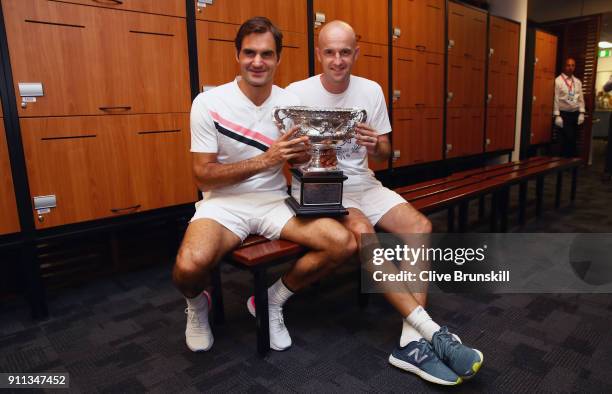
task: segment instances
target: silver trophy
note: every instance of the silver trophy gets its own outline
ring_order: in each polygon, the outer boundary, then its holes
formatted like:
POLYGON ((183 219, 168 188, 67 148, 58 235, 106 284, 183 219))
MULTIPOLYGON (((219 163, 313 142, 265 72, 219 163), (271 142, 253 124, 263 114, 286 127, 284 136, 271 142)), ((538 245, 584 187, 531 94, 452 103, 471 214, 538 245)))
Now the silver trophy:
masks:
POLYGON ((350 108, 325 108, 298 106, 275 107, 273 114, 276 122, 287 130, 294 126, 300 126, 293 138, 305 136, 309 137, 310 160, 300 167, 291 169, 292 174, 291 195, 287 200, 288 205, 295 211, 298 216, 331 216, 344 215, 348 213, 342 205, 342 193, 343 181, 348 178, 332 163, 338 160, 328 160, 336 155, 336 145, 353 137, 356 124, 366 120, 366 111, 362 109, 350 108))

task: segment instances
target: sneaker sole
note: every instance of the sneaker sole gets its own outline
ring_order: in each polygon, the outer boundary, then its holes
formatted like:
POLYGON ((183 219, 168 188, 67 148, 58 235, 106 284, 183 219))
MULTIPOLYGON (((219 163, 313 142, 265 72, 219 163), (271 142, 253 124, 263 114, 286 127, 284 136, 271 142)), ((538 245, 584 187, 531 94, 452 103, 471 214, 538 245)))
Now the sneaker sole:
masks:
POLYGON ((429 374, 410 363, 404 361, 396 358, 392 354, 389 357, 389 363, 398 368, 411 373, 415 374, 425 380, 436 384, 449 386, 461 384, 463 378, 458 377, 457 381, 453 382, 446 381, 429 374))
POLYGON ((214 344, 214 338, 213 338, 210 344, 207 348, 201 349, 195 348, 195 349, 189 346, 190 345, 186 343, 187 347, 193 352, 205 352, 211 349, 213 344, 214 344))
MULTIPOLYGON (((254 317, 256 317, 256 312, 254 302, 254 297, 249 297, 249 299, 247 299, 247 308, 250 314, 254 317), (253 300, 252 302, 250 301, 253 300)), ((281 348, 274 346, 271 342, 270 344, 270 348, 276 351, 282 352, 288 350, 291 346, 285 348, 281 348)))
POLYGON ((471 369, 472 373, 469 375, 464 375, 460 376, 465 380, 468 380, 474 377, 481 367, 483 363, 484 359, 483 353, 476 349, 472 349, 477 352, 480 358, 480 361, 473 364, 471 369))

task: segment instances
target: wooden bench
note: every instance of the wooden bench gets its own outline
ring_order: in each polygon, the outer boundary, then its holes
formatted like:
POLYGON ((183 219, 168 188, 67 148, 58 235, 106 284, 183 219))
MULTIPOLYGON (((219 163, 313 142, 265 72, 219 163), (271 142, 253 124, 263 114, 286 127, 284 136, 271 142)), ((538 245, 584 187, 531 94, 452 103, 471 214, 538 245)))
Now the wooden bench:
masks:
MULTIPOLYGON (((469 200, 493 193, 493 201, 491 215, 491 230, 496 231, 498 219, 501 219, 501 229, 506 232, 507 224, 507 213, 510 187, 516 184, 520 184, 519 213, 521 225, 524 221, 528 180, 536 179, 536 214, 541 215, 543 192, 544 176, 557 172, 557 193, 554 206, 559 207, 563 171, 572 169, 571 201, 575 199, 578 166, 582 163, 582 159, 567 159, 544 157, 536 157, 522 161, 489 166, 453 173, 446 177, 395 189, 400 194, 417 209, 424 213, 429 213, 443 209, 449 209, 449 231, 454 231, 454 207, 459 205, 459 231, 466 231, 467 225, 469 200), (453 226, 450 220, 452 211, 452 219, 453 226)), ((269 332, 267 288, 267 268, 294 261, 303 255, 307 249, 290 241, 280 240, 269 241, 265 237, 250 235, 240 247, 225 257, 225 261, 239 268, 251 271, 254 278, 254 294, 256 307, 257 351, 262 357, 269 352, 269 332)), ((213 286, 213 309, 215 323, 224 323, 224 317, 220 269, 218 265, 212 274, 213 286)))

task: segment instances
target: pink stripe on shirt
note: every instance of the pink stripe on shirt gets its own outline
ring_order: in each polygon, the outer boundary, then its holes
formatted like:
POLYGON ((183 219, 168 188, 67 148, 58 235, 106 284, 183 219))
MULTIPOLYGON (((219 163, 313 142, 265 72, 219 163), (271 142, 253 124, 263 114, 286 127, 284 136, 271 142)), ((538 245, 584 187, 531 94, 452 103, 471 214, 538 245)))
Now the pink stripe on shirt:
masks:
POLYGON ((234 131, 241 134, 246 137, 252 138, 269 146, 273 144, 274 140, 260 133, 246 128, 232 122, 221 117, 218 113, 213 111, 208 111, 213 119, 222 125, 230 128, 234 131))

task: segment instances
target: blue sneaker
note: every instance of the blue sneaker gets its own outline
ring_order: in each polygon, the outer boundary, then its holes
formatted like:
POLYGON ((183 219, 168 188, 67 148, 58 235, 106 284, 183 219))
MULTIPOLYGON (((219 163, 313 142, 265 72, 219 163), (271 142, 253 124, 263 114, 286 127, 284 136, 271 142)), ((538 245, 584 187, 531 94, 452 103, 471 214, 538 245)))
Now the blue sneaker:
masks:
POLYGON ((389 357, 389 362, 396 367, 415 374, 427 381, 442 385, 457 385, 461 383, 462 379, 442 362, 435 353, 430 343, 423 338, 418 341, 413 341, 409 343, 404 347, 396 347, 389 357))
POLYGON ((481 366, 483 361, 483 354, 478 350, 470 348, 462 344, 457 336, 449 332, 447 327, 442 327, 432 336, 432 342, 433 348, 438 357, 459 376, 464 379, 468 379, 472 377, 477 373, 481 366))

